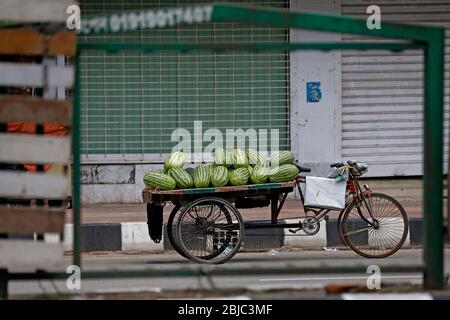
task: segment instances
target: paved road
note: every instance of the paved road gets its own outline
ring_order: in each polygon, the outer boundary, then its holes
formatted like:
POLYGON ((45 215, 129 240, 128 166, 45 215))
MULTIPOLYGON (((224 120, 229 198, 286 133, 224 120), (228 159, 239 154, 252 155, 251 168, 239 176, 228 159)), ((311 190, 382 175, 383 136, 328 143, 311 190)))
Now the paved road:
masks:
MULTIPOLYGON (((329 283, 366 284, 368 274, 362 274, 282 275, 248 276, 242 277, 216 277, 212 279, 212 284, 203 278, 171 278, 82 280, 82 292, 102 292, 151 291, 158 292, 170 290, 209 288, 213 285, 218 288, 249 288, 254 289, 295 288, 318 289, 329 283)), ((222 267, 231 268, 238 267, 251 268, 255 266, 261 267, 293 265, 308 267, 359 265, 379 265, 382 272, 383 266, 392 265, 407 265, 420 264, 422 257, 422 251, 418 249, 405 249, 386 259, 364 259, 347 250, 333 251, 282 251, 272 256, 268 252, 254 253, 240 253, 222 267)), ((163 268, 195 267, 197 266, 175 254, 125 254, 109 253, 107 254, 87 254, 83 256, 84 270, 131 269, 146 267, 163 268)), ((71 292, 66 287, 65 281, 43 281, 39 283, 35 281, 18 281, 9 283, 10 294, 33 294, 61 292, 71 292)), ((392 274, 382 273, 382 283, 422 283, 422 274, 392 274)), ((450 248, 445 251, 446 273, 450 273, 450 248)), ((70 265, 70 258, 67 256, 65 263, 70 265)))

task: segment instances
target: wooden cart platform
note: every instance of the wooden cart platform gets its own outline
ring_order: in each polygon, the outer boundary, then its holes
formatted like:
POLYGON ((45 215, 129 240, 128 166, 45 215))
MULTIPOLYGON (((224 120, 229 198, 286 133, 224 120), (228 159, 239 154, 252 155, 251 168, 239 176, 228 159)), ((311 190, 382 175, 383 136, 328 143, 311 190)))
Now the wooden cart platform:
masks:
POLYGON ((197 198, 207 196, 213 196, 227 199, 232 201, 239 197, 246 197, 260 195, 277 195, 292 192, 295 185, 295 182, 285 182, 283 183, 269 183, 249 185, 217 187, 202 188, 182 189, 178 189, 167 191, 163 191, 149 188, 145 188, 142 193, 144 203, 153 203, 159 201, 171 201, 175 204, 180 204, 181 201, 185 202, 189 202, 197 198))

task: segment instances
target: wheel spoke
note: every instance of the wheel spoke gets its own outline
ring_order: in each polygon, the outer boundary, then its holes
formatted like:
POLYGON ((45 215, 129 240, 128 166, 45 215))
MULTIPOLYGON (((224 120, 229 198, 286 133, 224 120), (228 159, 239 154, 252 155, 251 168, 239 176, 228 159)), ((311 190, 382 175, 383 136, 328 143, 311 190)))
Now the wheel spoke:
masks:
MULTIPOLYGON (((357 253, 366 257, 385 257, 390 255, 397 251, 403 244, 407 234, 408 227, 406 214, 403 208, 388 196, 380 194, 373 193, 371 198, 367 202, 369 204, 360 206, 361 213, 365 218, 370 206, 373 217, 378 223, 371 226, 364 226, 368 225, 362 220, 357 208, 356 203, 352 203, 341 219, 339 228, 342 232, 346 243, 357 253), (367 245, 365 242, 363 233, 367 231, 367 245)), ((373 219, 368 218, 369 221, 373 219)))
POLYGON ((180 239, 180 245, 188 258, 197 262, 210 263, 220 263, 224 262, 230 258, 236 253, 240 246, 243 227, 242 219, 236 209, 230 204, 222 200, 208 200, 196 200, 193 205, 188 206, 181 214, 177 226, 177 233, 180 239))

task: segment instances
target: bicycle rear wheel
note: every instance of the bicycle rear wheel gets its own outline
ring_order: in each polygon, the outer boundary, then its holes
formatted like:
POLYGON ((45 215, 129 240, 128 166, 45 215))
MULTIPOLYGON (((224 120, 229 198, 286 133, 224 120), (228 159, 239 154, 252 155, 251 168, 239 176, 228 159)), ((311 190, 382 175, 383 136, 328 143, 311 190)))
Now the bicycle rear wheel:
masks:
POLYGON ((242 218, 238 210, 228 201, 220 198, 210 197, 205 198, 201 198, 192 202, 181 212, 176 225, 176 230, 179 247, 187 258, 197 263, 218 264, 224 263, 233 257, 239 250, 242 243, 244 231, 244 226, 242 218))
POLYGON ((172 246, 177 253, 186 258, 187 258, 184 253, 180 248, 179 240, 178 240, 175 226, 177 222, 181 211, 183 210, 180 205, 176 205, 173 209, 169 217, 167 224, 167 233, 169 241, 172 246))
POLYGON ((379 193, 372 193, 370 197, 366 196, 365 200, 360 203, 353 201, 345 211, 342 217, 340 228, 343 238, 348 246, 358 254, 364 257, 371 258, 384 258, 393 254, 401 248, 405 241, 408 233, 408 219, 405 211, 401 204, 393 198, 387 195, 379 193), (372 215, 368 214, 371 207, 372 215))

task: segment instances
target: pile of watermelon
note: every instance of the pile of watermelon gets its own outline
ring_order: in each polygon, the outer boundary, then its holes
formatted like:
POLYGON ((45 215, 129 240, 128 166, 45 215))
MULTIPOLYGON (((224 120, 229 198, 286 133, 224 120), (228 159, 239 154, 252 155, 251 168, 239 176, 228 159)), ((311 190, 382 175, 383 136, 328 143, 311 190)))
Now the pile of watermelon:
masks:
POLYGON ((269 182, 285 182, 294 180, 299 172, 298 168, 294 164, 294 154, 290 151, 282 151, 275 154, 269 162, 264 159, 258 151, 250 149, 245 151, 241 149, 226 150, 222 149, 216 149, 214 155, 214 163, 199 165, 189 171, 183 168, 185 163, 185 155, 182 151, 178 151, 171 154, 164 164, 164 170, 146 173, 143 180, 146 186, 153 189, 166 190, 194 188, 223 187, 228 185, 237 186, 251 184, 259 184, 269 182))

